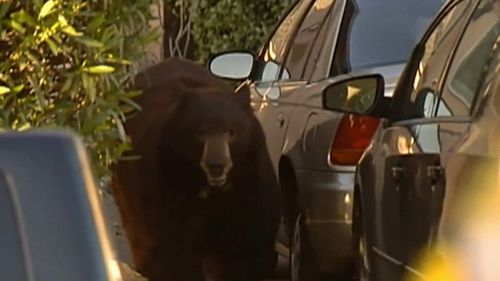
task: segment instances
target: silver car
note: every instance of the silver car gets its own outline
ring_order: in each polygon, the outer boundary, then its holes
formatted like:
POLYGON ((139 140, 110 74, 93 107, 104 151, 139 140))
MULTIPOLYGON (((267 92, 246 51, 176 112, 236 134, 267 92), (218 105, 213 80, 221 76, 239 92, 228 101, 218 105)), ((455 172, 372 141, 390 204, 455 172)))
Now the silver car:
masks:
MULTIPOLYGON (((285 197, 283 227, 278 238, 277 249, 280 254, 289 258, 291 263, 291 276, 293 280, 314 280, 326 274, 342 275, 350 272, 353 257, 351 231, 352 198, 355 166, 379 124, 379 120, 323 110, 322 92, 327 85, 351 75, 382 73, 386 82, 386 95, 390 96, 395 83, 411 51, 425 29, 443 3, 438 0, 403 1, 399 0, 301 0, 296 2, 284 16, 275 30, 256 55, 246 51, 234 51, 217 54, 208 64, 213 74, 230 80, 243 81, 237 88, 238 94, 249 94, 256 114, 260 121, 267 138, 267 146, 285 197)), ((355 95, 355 89, 350 89, 342 95, 355 95)))
POLYGON ((376 132, 371 146, 364 153, 357 166, 354 195, 353 226, 357 257, 357 275, 360 280, 384 281, 407 280, 500 280, 498 262, 500 251, 500 83, 500 0, 450 0, 438 15, 413 52, 399 81, 390 104, 381 101, 382 91, 373 91, 383 79, 372 76, 353 77, 333 84, 325 90, 325 108, 383 118, 383 123, 376 132), (365 100, 364 104, 337 102, 337 89, 355 86, 359 89, 358 100, 365 100))

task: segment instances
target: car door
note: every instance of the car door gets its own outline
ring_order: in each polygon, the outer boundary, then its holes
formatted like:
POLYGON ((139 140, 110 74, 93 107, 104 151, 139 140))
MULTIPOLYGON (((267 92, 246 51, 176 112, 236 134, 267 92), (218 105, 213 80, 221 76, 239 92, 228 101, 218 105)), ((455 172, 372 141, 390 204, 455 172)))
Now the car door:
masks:
MULTIPOLYGON (((295 45, 291 47, 290 54, 287 63, 295 68, 300 68, 301 72, 294 80, 301 81, 302 85, 297 94, 296 106, 290 119, 290 126, 287 131, 284 153, 292 159, 295 169, 315 168, 326 163, 325 151, 328 151, 330 139, 318 137, 318 125, 332 118, 336 113, 329 111, 323 111, 321 105, 321 91, 331 82, 326 80, 329 76, 334 50, 337 40, 345 4, 345 0, 329 0, 325 1, 317 1, 304 22, 295 40, 295 45), (299 42, 309 42, 307 46, 299 42), (322 148, 320 156, 318 146, 322 148)), ((333 124, 329 124, 328 129, 331 135, 333 124)))
MULTIPOLYGON (((399 83, 393 99, 393 119, 386 122, 374 138, 377 147, 373 148, 373 164, 376 168, 373 189, 364 194, 372 199, 373 212, 367 212, 365 220, 368 224, 369 238, 376 268, 374 274, 380 280, 399 280, 405 268, 428 240, 435 228, 434 218, 439 210, 434 207, 442 194, 442 190, 440 154, 443 148, 442 140, 439 139, 438 129, 441 121, 434 118, 438 98, 440 94, 440 78, 447 65, 453 47, 464 27, 475 1, 462 0, 464 1, 452 1, 444 7, 440 17, 435 20, 421 42, 414 51, 399 83)), ((462 129, 469 125, 458 122, 462 129)))
MULTIPOLYGON (((325 42, 327 34, 334 30, 339 20, 332 11, 334 3, 342 1, 328 0, 315 0, 311 7, 301 23, 290 45, 284 64, 284 70, 288 72, 286 77, 282 76, 278 82, 283 93, 295 96, 293 113, 289 116, 289 123, 282 152, 283 151, 285 155, 288 150, 299 147, 307 150, 310 146, 311 138, 309 144, 305 146, 303 132, 313 121, 317 115, 304 100, 312 98, 312 94, 317 94, 309 90, 309 75, 318 61, 318 57, 323 50, 331 53, 333 47, 330 42, 325 42)), ((328 64, 328 60, 318 63, 328 64)), ((294 164, 299 164, 303 161, 295 161, 294 164)), ((320 99, 320 95, 317 95, 316 99, 320 99)))
MULTIPOLYGON (((449 110, 449 116, 444 116, 438 112, 436 119, 444 118, 458 121, 442 123, 439 127, 439 137, 444 146, 440 155, 443 172, 446 177, 446 184, 441 208, 442 212, 437 229, 437 242, 445 241, 460 244, 470 240, 464 233, 471 230, 464 229, 471 220, 478 209, 482 208, 498 187, 499 156, 500 150, 498 139, 500 132, 497 126, 498 122, 498 103, 494 103, 499 89, 494 80, 499 78, 500 42, 500 2, 493 0, 482 0, 476 9, 462 36, 457 48, 444 82, 442 93, 439 100, 438 109, 446 106, 449 110), (457 123, 469 123, 469 126, 458 126, 457 123)), ((472 267, 480 266, 476 264, 472 267)), ((482 249, 477 252, 486 250, 482 249)))
POLYGON ((257 109, 256 114, 262 123, 270 144, 271 154, 277 170, 282 154, 302 141, 303 124, 315 116, 302 110, 303 105, 299 100, 308 93, 307 88, 308 78, 316 65, 321 51, 329 48, 331 54, 332 45, 324 46, 325 38, 334 26, 330 25, 335 19, 332 17, 331 8, 335 0, 316 0, 311 2, 311 5, 299 24, 295 33, 290 39, 282 66, 282 70, 269 92, 278 99, 269 99, 267 103, 262 103, 261 108, 257 109), (277 116, 280 122, 285 122, 282 129, 276 130, 269 116, 277 116), (296 118, 298 112, 303 114, 296 118), (277 138, 282 138, 279 142, 277 138))
MULTIPOLYGON (((344 0, 315 0, 300 25, 293 39, 290 43, 286 59, 283 65, 286 76, 282 75, 276 83, 279 87, 282 95, 293 96, 293 109, 287 117, 288 122, 279 156, 276 160, 276 167, 277 169, 282 155, 292 156, 300 156, 293 159, 293 168, 299 168, 304 159, 300 158, 303 149, 308 150, 315 134, 309 134, 309 142, 305 144, 307 136, 303 134, 307 128, 311 129, 314 119, 317 115, 310 106, 304 103, 304 99, 311 96, 310 88, 308 84, 311 73, 323 71, 324 78, 328 75, 329 61, 331 57, 333 46, 331 41, 327 41, 327 37, 331 37, 335 31, 336 25, 340 21, 338 16, 333 10, 334 4, 344 0), (324 61, 319 60, 324 57, 328 58, 324 61), (329 53, 329 55, 323 55, 323 53, 329 53)), ((295 202, 286 201, 288 212, 293 212, 297 206, 295 202)), ((283 182, 282 187, 286 193, 289 186, 283 182)), ((287 239, 280 239, 288 245, 287 239)), ((300 196, 294 197, 299 200, 304 197, 300 196)), ((320 94, 315 99, 321 99, 320 94)))
POLYGON ((479 168, 483 172, 496 169, 496 158, 490 159, 486 153, 467 153, 463 146, 470 142, 471 133, 475 110, 479 95, 479 90, 484 76, 498 40, 500 27, 498 21, 500 14, 494 11, 494 1, 483 0, 472 15, 466 29, 460 36, 459 43, 454 50, 451 62, 440 78, 439 82, 440 88, 435 115, 430 121, 437 125, 437 139, 440 145, 439 156, 429 160, 425 159, 426 155, 416 155, 416 170, 413 170, 415 187, 420 192, 419 196, 401 196, 408 201, 402 203, 404 214, 411 214, 411 216, 401 218, 404 225, 402 229, 406 241, 407 249, 406 274, 417 277, 420 270, 419 265, 423 256, 435 255, 435 249, 441 235, 439 231, 443 217, 447 217, 447 208, 455 206, 461 208, 460 204, 449 204, 450 198, 457 198, 463 193, 459 190, 470 188, 474 181, 475 174, 479 168))
POLYGON ((259 120, 264 131, 270 156, 276 170, 281 153, 289 117, 293 109, 295 96, 290 89, 296 88, 294 84, 281 85, 280 80, 286 80, 290 76, 288 70, 283 67, 289 46, 293 40, 294 35, 304 16, 312 4, 312 0, 301 0, 296 2, 285 16, 267 42, 262 48, 257 58, 257 66, 250 78, 237 89, 237 91, 250 90, 252 106, 255 108, 254 112, 259 120))

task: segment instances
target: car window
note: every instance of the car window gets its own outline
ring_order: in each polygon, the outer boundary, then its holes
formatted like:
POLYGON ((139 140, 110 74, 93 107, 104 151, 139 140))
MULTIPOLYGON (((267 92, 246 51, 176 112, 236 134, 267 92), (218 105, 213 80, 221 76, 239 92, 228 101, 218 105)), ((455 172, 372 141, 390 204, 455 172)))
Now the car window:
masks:
POLYGON ((311 51, 314 45, 322 44, 324 40, 324 37, 318 39, 319 31, 324 22, 326 17, 330 11, 330 9, 335 0, 316 0, 308 12, 301 24, 290 47, 284 66, 288 72, 289 77, 283 76, 280 79, 303 80, 306 64, 310 63, 311 51))
MULTIPOLYGON (((439 108, 444 107, 449 107, 451 116, 468 116, 471 112, 472 107, 487 74, 489 67, 498 44, 500 32, 500 2, 496 0, 483 0, 472 16, 459 44, 449 70, 446 84, 439 102, 439 108)), ((438 111, 438 116, 442 116, 438 111)))
POLYGON ((28 280, 26 272, 21 236, 20 227, 17 219, 15 206, 13 202, 14 198, 6 179, 4 173, 0 171, 0 235, 0 265, 2 280, 28 280))
POLYGON ((310 2, 309 0, 303 0, 297 2, 295 5, 285 17, 273 34, 261 53, 261 61, 264 63, 260 70, 258 70, 254 77, 254 80, 259 81, 272 81, 277 79, 281 68, 280 66, 283 65, 286 47, 287 47, 287 43, 304 14, 309 6, 310 2))
POLYGON ((339 4, 339 0, 336 0, 335 5, 332 5, 319 31, 316 42, 312 47, 309 60, 305 67, 304 73, 303 77, 307 80, 312 81, 316 81, 327 78, 329 76, 330 64, 333 54, 333 45, 335 41, 333 36, 338 36, 334 33, 338 27, 336 26, 340 24, 339 12, 342 8, 339 4))
MULTIPOLYGON (((447 12, 438 19, 433 28, 427 33, 428 35, 420 46, 422 50, 416 53, 409 64, 414 68, 405 73, 408 77, 402 77, 403 85, 399 85, 393 101, 396 112, 397 119, 409 119, 429 117, 433 117, 439 95, 439 80, 446 66, 449 56, 456 41, 464 27, 468 17, 469 12, 468 5, 471 5, 470 1, 463 0, 447 10, 447 12), (435 97, 431 101, 430 97, 435 97)), ((442 112, 448 112, 444 108, 442 112)))
POLYGON ((441 6, 443 1, 439 0, 423 0, 413 1, 391 0, 348 0, 343 20, 340 40, 338 40, 333 68, 331 72, 332 76, 364 68, 405 62, 416 44, 441 6))

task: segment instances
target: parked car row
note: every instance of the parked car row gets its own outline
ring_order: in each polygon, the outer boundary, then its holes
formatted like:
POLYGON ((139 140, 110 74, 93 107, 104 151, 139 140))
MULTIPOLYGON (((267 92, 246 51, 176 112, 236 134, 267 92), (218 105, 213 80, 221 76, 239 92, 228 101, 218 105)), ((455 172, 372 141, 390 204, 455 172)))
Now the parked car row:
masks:
POLYGON ((442 259, 436 251, 442 241, 452 237, 461 221, 459 212, 472 194, 496 185, 481 180, 481 176, 497 179, 500 153, 499 129, 500 93, 499 57, 500 1, 491 0, 408 1, 392 0, 299 0, 291 7, 257 55, 246 51, 229 51, 216 55, 208 64, 212 73, 226 79, 242 81, 237 88, 238 93, 250 91, 253 106, 267 137, 267 145, 286 200, 282 229, 278 241, 277 251, 290 259, 291 280, 316 280, 326 275, 341 275, 349 272, 353 263, 358 280, 400 280, 404 277, 414 280, 425 279, 426 274, 419 266, 420 258, 429 252, 442 259))

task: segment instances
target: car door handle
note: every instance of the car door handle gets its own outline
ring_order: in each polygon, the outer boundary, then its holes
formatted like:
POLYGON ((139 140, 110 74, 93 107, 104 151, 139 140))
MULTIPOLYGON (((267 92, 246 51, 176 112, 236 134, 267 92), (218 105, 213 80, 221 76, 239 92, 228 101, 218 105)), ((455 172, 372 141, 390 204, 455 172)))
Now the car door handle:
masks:
POLYGON ((392 176, 395 179, 401 179, 404 175, 405 169, 403 167, 399 166, 395 166, 391 168, 392 176))
POLYGON ((277 118, 278 120, 278 126, 279 128, 283 128, 285 124, 285 117, 283 113, 280 113, 277 118))
POLYGON ((394 188, 396 192, 399 192, 400 188, 400 186, 405 176, 405 169, 402 167, 398 165, 397 166, 393 166, 391 169, 392 176, 395 182, 394 188))
POLYGON ((435 243, 439 227, 440 210, 442 206, 442 202, 444 194, 445 185, 442 180, 445 180, 445 171, 443 167, 439 165, 431 165, 427 166, 427 175, 431 180, 429 200, 430 224, 429 234, 428 247, 432 247, 435 243))
POLYGON ((441 178, 444 174, 444 169, 442 166, 438 165, 429 165, 427 168, 427 175, 431 180, 436 181, 441 178))

